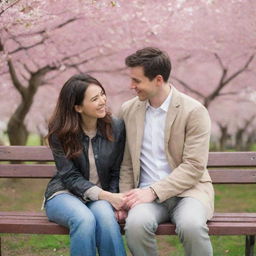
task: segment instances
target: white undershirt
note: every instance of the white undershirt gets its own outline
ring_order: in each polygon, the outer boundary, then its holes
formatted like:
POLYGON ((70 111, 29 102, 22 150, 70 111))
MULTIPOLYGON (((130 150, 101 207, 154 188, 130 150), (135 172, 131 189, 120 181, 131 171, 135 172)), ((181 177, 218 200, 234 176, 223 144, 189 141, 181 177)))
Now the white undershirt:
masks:
POLYGON ((171 100, 172 90, 171 90, 168 96, 161 106, 157 108, 152 107, 148 102, 147 105, 144 126, 144 133, 142 143, 140 159, 141 169, 140 183, 139 186, 140 188, 149 186, 155 182, 160 180, 164 178, 170 174, 172 170, 166 158, 164 147, 164 134, 166 117, 169 105, 171 100))

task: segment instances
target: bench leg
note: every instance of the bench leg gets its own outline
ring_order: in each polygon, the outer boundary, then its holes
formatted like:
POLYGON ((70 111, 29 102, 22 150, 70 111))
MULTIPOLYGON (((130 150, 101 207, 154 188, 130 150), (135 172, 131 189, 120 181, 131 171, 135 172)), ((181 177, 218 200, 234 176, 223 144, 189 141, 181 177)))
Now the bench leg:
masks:
POLYGON ((254 252, 255 236, 253 235, 246 235, 246 245, 245 252, 245 256, 254 256, 254 252))
POLYGON ((1 251, 2 253, 1 240, 1 235, 0 238, 0 256, 2 255, 1 251))

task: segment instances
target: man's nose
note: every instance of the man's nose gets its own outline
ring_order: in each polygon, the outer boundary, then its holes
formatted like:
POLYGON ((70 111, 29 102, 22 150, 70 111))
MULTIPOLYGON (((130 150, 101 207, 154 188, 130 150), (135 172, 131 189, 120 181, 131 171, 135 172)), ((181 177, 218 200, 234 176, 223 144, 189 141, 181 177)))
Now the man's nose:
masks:
POLYGON ((135 89, 136 88, 136 84, 133 82, 131 82, 130 87, 131 89, 135 89))

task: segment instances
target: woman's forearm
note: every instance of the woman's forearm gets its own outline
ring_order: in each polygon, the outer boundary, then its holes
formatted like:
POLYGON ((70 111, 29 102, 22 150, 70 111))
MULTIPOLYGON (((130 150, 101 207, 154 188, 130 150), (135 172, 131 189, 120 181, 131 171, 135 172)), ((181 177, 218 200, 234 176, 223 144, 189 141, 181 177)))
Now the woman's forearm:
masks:
POLYGON ((123 194, 119 193, 113 193, 106 191, 102 190, 99 195, 99 200, 105 200, 111 203, 113 207, 117 210, 121 209, 121 208, 123 205, 124 201, 123 194))

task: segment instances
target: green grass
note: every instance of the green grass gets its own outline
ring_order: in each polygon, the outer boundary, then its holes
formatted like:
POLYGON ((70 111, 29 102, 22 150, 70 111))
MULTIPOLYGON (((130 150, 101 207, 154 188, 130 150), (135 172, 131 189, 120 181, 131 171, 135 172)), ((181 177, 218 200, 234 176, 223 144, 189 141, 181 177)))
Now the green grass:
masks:
MULTIPOLYGON (((2 236, 3 256, 15 255, 32 256, 42 256, 40 255, 55 256, 69 256, 69 237, 65 235, 26 235, 8 234, 2 236)), ((44 190, 48 180, 32 180, 28 179, 11 181, 7 179, 0 179, 0 210, 30 210, 39 211, 41 206, 44 190)), ((217 212, 235 212, 237 211, 256 212, 255 195, 256 185, 217 185, 215 188, 216 194, 215 207, 217 212)), ((214 252, 214 256, 224 256, 222 255, 237 256, 244 255, 244 236, 211 236, 214 252)), ((157 237, 160 254, 160 256, 177 256, 184 255, 182 246, 177 237, 175 236, 159 236, 157 237)))
POLYGON ((40 145, 40 136, 36 134, 30 134, 27 141, 27 145, 30 146, 40 145))
MULTIPOLYGON (((32 146, 40 145, 40 136, 37 134, 30 133, 28 137, 27 144, 25 145, 32 146)), ((2 134, 0 138, 0 141, 4 142, 4 144, 9 145, 9 139, 7 135, 8 134, 2 134)))
MULTIPOLYGON (((1 236, 2 238, 2 256, 9 256, 18 255, 29 256, 69 256, 69 237, 66 235, 41 235, 5 234, 1 236)), ((39 211, 42 203, 44 190, 48 181, 43 179, 42 180, 22 179, 0 179, 0 208, 2 211, 21 210, 30 210, 39 211)), ((255 193, 256 189, 256 185, 215 185, 215 211, 220 212, 256 212, 255 193)), ((214 252, 214 256, 243 256, 244 252, 245 236, 211 236, 214 252)), ((179 256, 184 255, 183 249, 181 244, 176 236, 157 236, 160 256, 179 256)), ((30 134, 27 145, 40 145, 40 139, 38 135, 30 134)), ((256 151, 256 145, 254 145, 253 151, 256 151)), ((126 242, 124 238, 126 249, 127 247, 126 242)), ((128 253, 128 256, 132 255, 128 253)))

